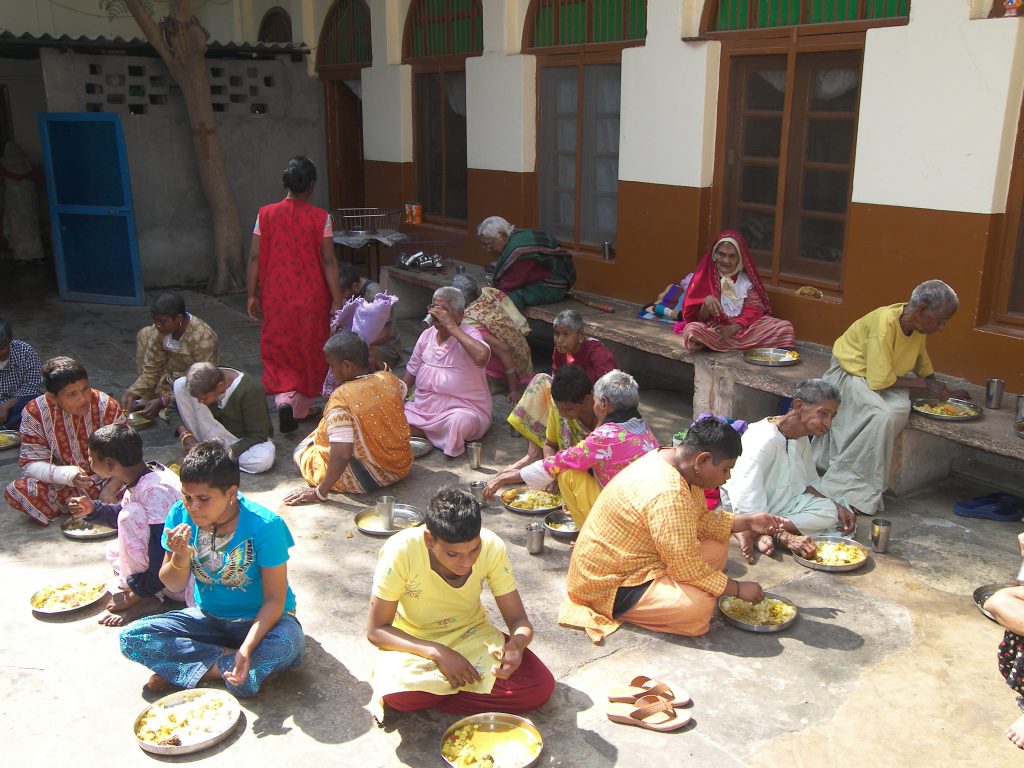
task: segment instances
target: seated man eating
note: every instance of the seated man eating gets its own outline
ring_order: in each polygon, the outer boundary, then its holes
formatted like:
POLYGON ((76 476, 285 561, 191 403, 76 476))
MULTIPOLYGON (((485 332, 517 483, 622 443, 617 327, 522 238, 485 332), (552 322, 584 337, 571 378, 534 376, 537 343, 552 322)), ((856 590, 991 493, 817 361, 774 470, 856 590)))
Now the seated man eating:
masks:
POLYGON ((187 374, 174 382, 175 399, 168 411, 168 422, 186 452, 200 442, 219 440, 231 449, 238 459, 240 470, 254 475, 271 469, 275 454, 275 443, 270 439, 273 429, 268 411, 264 387, 258 378, 231 368, 222 368, 208 362, 192 364, 187 374))
MULTIPOLYGON (((93 472, 89 460, 88 437, 99 428, 123 420, 122 410, 114 398, 90 387, 87 371, 81 363, 69 357, 55 357, 42 364, 42 381, 45 392, 24 406, 20 428, 21 444, 19 462, 23 476, 6 486, 5 496, 11 507, 26 514, 43 527, 69 511, 68 501, 83 492, 91 498, 101 498, 101 479, 93 472)), ((109 482, 104 488, 103 501, 113 501, 118 486, 109 482)))
POLYGON ((718 596, 725 594, 755 603, 763 600, 763 591, 757 582, 732 580, 724 572, 730 534, 746 529, 762 535, 780 531, 785 520, 766 513, 738 516, 719 510, 708 512, 703 491, 723 484, 742 449, 739 434, 725 421, 712 417, 694 422, 681 446, 653 451, 620 472, 601 493, 573 549, 567 579, 568 596, 559 612, 559 623, 583 628, 595 644, 625 622, 654 631, 695 637, 707 633, 718 596))
MULTIPOLYGON (((784 528, 773 537, 765 535, 757 538, 757 549, 771 556, 776 542, 805 557, 814 557, 815 545, 809 536, 833 533, 851 534, 855 526, 855 515, 842 502, 828 498, 816 488, 819 481, 809 437, 822 438, 827 434, 839 407, 840 397, 836 387, 823 379, 809 379, 801 382, 794 392, 790 409, 785 415, 768 418, 750 425, 742 437, 743 450, 728 481, 722 486, 722 505, 737 515, 767 512, 787 519, 784 528)), ((735 534, 747 563, 754 563, 754 536, 749 530, 735 534)))
POLYGON ((535 635, 518 591, 504 542, 495 534, 481 527, 480 506, 470 494, 449 487, 440 489, 429 502, 425 529, 413 528, 399 532, 384 544, 376 570, 367 623, 367 639, 376 647, 371 708, 378 721, 383 721, 383 703, 400 712, 431 708, 462 715, 492 711, 522 713, 541 707, 551 696, 556 681, 541 661, 527 647, 535 635), (480 598, 486 581, 509 631, 506 636, 489 622, 480 598))
POLYGON ((309 487, 290 492, 283 501, 289 505, 326 501, 328 493, 369 493, 397 482, 409 473, 413 460, 410 444, 410 436, 403 405, 405 390, 403 383, 387 369, 369 374, 369 348, 362 338, 350 331, 341 331, 328 339, 324 346, 324 352, 337 385, 326 404, 323 416, 315 431, 296 446, 293 457, 309 487))
POLYGON ((640 457, 658 448, 659 443, 637 409, 639 404, 639 392, 636 380, 628 374, 616 369, 599 378, 593 388, 593 410, 601 424, 579 443, 518 470, 511 468, 500 473, 486 486, 485 495, 491 498, 499 487, 508 483, 525 481, 532 488, 544 489, 555 481, 576 527, 582 527, 603 488, 620 472, 640 457))
POLYGON ((153 324, 140 329, 136 339, 136 363, 138 377, 122 397, 122 407, 127 412, 134 410, 136 400, 142 401, 139 405, 144 416, 152 418, 169 405, 173 397, 173 385, 176 379, 185 376, 190 366, 197 362, 220 363, 218 336, 208 324, 187 312, 184 300, 179 293, 163 292, 156 297, 151 306, 153 324))

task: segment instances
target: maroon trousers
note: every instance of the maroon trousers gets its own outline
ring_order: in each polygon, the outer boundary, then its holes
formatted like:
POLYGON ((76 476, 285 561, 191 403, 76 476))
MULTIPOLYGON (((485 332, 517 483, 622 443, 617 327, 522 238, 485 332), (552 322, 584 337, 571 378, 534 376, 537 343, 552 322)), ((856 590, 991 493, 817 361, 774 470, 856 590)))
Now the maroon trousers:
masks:
POLYGON ((461 691, 447 696, 418 691, 407 691, 388 694, 383 697, 386 704, 397 711, 405 712, 431 708, 448 713, 466 715, 488 712, 524 713, 537 709, 548 701, 554 690, 555 681, 551 673, 535 654, 525 648, 522 663, 508 680, 496 680, 491 694, 484 694, 461 691))

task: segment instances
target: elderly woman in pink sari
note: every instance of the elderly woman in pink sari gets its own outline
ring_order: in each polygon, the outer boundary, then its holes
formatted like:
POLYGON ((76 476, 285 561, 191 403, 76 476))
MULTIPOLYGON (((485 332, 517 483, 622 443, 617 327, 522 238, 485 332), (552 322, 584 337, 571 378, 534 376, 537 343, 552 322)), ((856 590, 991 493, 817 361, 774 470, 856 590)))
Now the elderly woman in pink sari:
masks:
POLYGON ((566 508, 578 528, 582 527, 601 490, 621 471, 638 458, 659 447, 659 443, 638 411, 639 399, 638 384, 631 375, 616 369, 602 376, 593 386, 594 412, 601 424, 584 439, 575 445, 519 469, 511 468, 498 474, 485 488, 485 497, 492 497, 505 483, 524 482, 532 488, 544 488, 556 483, 566 508))
POLYGON ((477 328, 463 324, 465 297, 457 288, 446 286, 436 290, 428 309, 429 327, 419 336, 403 377, 408 386, 415 386, 414 400, 406 403, 405 411, 412 436, 423 436, 451 458, 464 453, 466 442, 480 439, 490 427, 493 403, 486 378, 485 369, 490 356, 490 349, 477 328))

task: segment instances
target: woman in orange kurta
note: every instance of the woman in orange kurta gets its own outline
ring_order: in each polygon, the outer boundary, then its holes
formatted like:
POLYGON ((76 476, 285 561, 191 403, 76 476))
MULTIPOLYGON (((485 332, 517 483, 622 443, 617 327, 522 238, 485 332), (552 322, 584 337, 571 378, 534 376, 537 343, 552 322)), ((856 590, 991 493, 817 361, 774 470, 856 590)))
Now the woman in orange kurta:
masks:
POLYGON ((282 433, 294 432, 298 427, 296 420, 308 416, 313 401, 320 393, 327 367, 322 354, 323 345, 329 335, 330 315, 342 305, 337 261, 333 249, 331 218, 327 212, 308 203, 316 181, 316 166, 305 157, 294 157, 283 173, 283 183, 288 192, 284 201, 261 208, 253 232, 247 275, 247 313, 254 322, 262 309, 264 317, 261 339, 261 356, 264 368, 262 382, 267 393, 275 395, 282 433))

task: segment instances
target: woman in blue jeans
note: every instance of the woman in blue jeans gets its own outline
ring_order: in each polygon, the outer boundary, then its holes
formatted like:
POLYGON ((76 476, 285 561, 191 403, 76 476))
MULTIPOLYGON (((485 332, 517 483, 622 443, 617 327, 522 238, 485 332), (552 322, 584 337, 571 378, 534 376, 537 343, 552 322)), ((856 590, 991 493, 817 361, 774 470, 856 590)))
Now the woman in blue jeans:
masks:
POLYGON ((204 681, 223 679, 228 691, 237 696, 254 696, 270 673, 298 667, 303 655, 303 631, 295 616, 296 601, 287 579, 288 550, 295 542, 282 518, 238 493, 240 477, 237 461, 221 443, 210 441, 195 446, 183 459, 180 474, 183 500, 172 507, 166 520, 162 544, 166 551, 159 577, 168 590, 181 591, 193 575, 196 607, 142 619, 121 632, 121 653, 154 671, 146 687, 157 692, 172 686, 192 689, 204 681))

